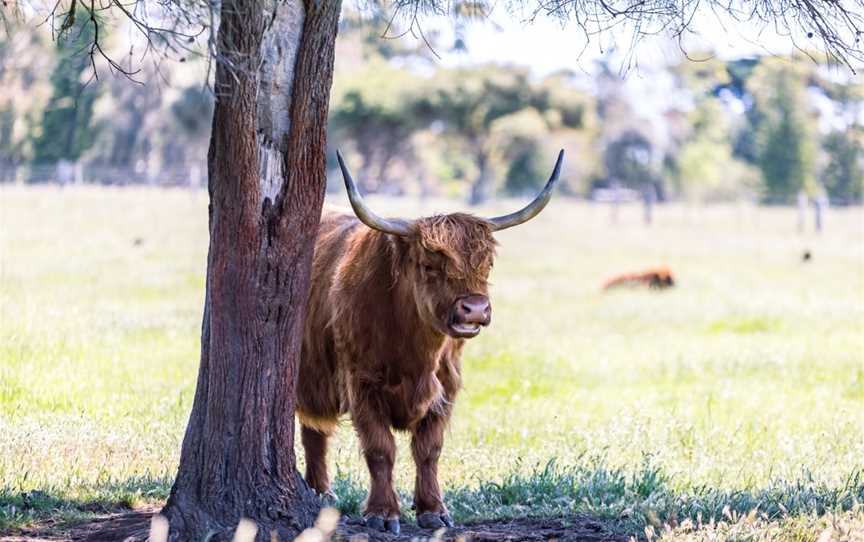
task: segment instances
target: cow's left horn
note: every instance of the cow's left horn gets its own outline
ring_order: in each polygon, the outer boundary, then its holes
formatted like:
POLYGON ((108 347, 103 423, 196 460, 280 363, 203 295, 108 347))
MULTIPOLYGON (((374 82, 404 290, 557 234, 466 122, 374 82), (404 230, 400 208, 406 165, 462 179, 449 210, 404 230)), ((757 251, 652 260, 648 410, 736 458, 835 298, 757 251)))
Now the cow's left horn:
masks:
POLYGON ((411 235, 411 223, 400 219, 392 220, 386 219, 379 216, 375 213, 365 204, 347 167, 340 152, 337 149, 337 157, 343 176, 350 203, 357 217, 365 224, 369 227, 383 232, 403 236, 411 235))
POLYGON ((541 212, 550 200, 555 186, 559 177, 564 155, 563 148, 559 153, 554 169, 551 176, 543 189, 535 198, 535 199, 522 209, 513 213, 488 219, 492 226, 493 231, 497 231, 519 225, 531 219, 541 212))

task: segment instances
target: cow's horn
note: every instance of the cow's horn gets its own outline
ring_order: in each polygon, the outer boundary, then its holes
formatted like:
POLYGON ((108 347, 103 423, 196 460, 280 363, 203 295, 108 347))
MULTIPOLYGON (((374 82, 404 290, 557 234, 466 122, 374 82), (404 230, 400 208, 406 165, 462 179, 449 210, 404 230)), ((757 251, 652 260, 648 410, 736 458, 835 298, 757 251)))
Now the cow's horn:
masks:
POLYGON ((340 152, 337 149, 337 157, 343 176, 350 203, 357 217, 365 224, 371 228, 387 233, 403 236, 411 235, 411 223, 401 220, 390 220, 380 217, 375 213, 365 204, 347 167, 340 152))
POLYGON ((541 212, 550 200, 552 195, 553 190, 558 180, 564 156, 563 148, 559 153, 554 169, 551 176, 543 189, 535 198, 535 199, 522 209, 513 213, 488 219, 492 225, 493 231, 497 231, 519 225, 531 219, 541 212))

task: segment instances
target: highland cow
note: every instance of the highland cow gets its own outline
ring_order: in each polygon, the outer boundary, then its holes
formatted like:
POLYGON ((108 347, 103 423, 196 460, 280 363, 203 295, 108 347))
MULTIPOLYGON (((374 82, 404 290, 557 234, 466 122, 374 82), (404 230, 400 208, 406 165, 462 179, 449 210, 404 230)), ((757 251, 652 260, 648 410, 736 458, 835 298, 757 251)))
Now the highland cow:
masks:
POLYGON ((494 232, 526 222, 539 213, 548 202, 559 175, 563 158, 563 150, 543 191, 526 208, 511 214, 490 219, 459 213, 408 220, 379 218, 363 201, 340 154, 339 160, 354 215, 328 208, 323 213, 315 250, 299 374, 297 410, 306 460, 306 482, 321 495, 331 492, 326 463, 327 439, 334 434, 340 415, 350 414, 372 479, 364 516, 369 527, 399 533, 400 508, 391 478, 397 449, 391 428, 411 432, 411 451, 416 467, 414 502, 419 526, 432 529, 453 525, 437 481, 437 465, 446 429, 461 382, 460 356, 466 339, 473 338, 492 321, 487 281, 495 253, 494 232))

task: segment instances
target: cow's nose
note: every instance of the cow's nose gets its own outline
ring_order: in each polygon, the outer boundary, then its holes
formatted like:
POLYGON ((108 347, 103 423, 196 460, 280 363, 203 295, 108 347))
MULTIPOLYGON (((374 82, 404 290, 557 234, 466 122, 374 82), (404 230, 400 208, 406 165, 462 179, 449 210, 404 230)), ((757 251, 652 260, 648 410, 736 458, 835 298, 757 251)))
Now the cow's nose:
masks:
POLYGON ((461 320, 466 323, 472 323, 488 325, 491 319, 491 305, 487 296, 483 295, 470 295, 460 299, 458 303, 458 312, 461 320))

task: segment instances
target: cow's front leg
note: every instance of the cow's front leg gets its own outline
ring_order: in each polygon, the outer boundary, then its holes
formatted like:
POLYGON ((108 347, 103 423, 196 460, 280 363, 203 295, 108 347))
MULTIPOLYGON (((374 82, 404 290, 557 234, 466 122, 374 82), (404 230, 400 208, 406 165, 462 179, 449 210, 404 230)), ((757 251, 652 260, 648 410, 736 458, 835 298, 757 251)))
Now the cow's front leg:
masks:
POLYGON ((416 510, 418 525, 425 528, 436 529, 447 526, 452 528, 453 522, 444 503, 437 477, 438 460, 442 449, 447 421, 446 415, 430 412, 421 421, 413 432, 411 445, 413 458, 416 466, 416 472, 414 502, 416 510))
MULTIPOLYGON (((352 417, 370 475, 370 490, 364 514, 367 526, 380 530, 398 534, 400 530, 400 510, 397 496, 393 487, 392 473, 395 461, 396 451, 395 440, 384 415, 380 410, 375 408, 375 400, 352 405, 352 417)), ((355 401, 361 398, 355 396, 355 401)))

